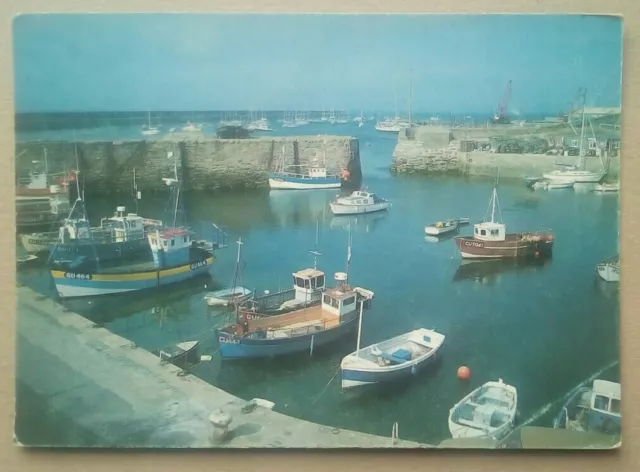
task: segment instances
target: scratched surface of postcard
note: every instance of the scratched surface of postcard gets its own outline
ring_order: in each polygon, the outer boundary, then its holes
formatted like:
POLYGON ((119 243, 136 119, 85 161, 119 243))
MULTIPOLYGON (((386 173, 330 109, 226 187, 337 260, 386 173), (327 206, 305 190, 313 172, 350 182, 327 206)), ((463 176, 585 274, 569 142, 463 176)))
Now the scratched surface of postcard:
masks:
POLYGON ((612 448, 620 444, 619 307, 619 204, 622 18, 575 15, 327 15, 53 14, 18 16, 13 22, 16 113, 17 330, 16 443, 27 446, 333 448, 612 448))

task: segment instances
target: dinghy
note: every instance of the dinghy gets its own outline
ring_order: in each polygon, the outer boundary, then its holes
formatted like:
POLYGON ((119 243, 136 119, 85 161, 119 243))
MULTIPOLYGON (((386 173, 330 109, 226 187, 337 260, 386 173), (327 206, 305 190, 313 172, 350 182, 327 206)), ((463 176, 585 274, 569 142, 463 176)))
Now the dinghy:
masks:
POLYGON ((361 329, 358 334, 358 346, 356 351, 344 357, 341 363, 343 389, 385 382, 393 382, 412 377, 420 370, 436 358, 436 354, 445 340, 445 336, 432 330, 421 328, 395 337, 379 343, 360 349, 359 344, 361 329))
POLYGON ((547 188, 548 190, 559 189, 566 189, 573 188, 576 182, 572 181, 554 180, 549 180, 547 183, 547 188))
POLYGON ((619 256, 616 256, 605 260, 596 265, 596 272, 604 281, 609 282, 620 282, 620 263, 619 256))
POLYGON ((506 384, 500 378, 498 382, 490 381, 473 391, 454 406, 449 412, 448 427, 453 438, 470 438, 487 437, 499 439, 505 436, 511 429, 515 422, 517 407, 517 392, 514 387, 506 384))
POLYGON ((171 363, 175 365, 184 365, 190 362, 197 361, 197 349, 199 342, 197 341, 188 341, 179 343, 174 346, 160 350, 159 352, 159 356, 162 361, 171 363))
POLYGON ((437 236, 453 232, 455 232, 464 221, 467 225, 470 219, 466 218, 462 219, 457 218, 455 219, 451 219, 435 222, 429 225, 425 226, 425 234, 432 236, 437 236))
POLYGON ((614 183, 598 183, 594 185, 594 192, 599 193, 618 193, 620 189, 620 185, 619 181, 614 183))

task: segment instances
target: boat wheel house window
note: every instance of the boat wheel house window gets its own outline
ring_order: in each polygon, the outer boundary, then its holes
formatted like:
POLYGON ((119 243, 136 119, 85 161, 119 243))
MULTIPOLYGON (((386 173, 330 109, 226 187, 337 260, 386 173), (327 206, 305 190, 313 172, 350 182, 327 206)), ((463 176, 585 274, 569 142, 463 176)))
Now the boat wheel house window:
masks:
POLYGON ((601 410, 608 411, 608 407, 609 399, 606 397, 600 395, 596 395, 594 402, 594 406, 596 409, 601 410))
POLYGON ((481 235, 484 236, 486 235, 486 230, 482 229, 480 232, 481 235))
POLYGON ((323 287, 324 285, 324 276, 318 276, 320 277, 315 277, 311 279, 311 288, 323 287))
POLYGON ((355 301, 355 296, 353 296, 346 299, 345 299, 343 303, 348 306, 354 303, 355 301))
POLYGON ((620 414, 620 400, 616 399, 611 399, 611 403, 610 410, 611 412, 616 414, 620 414))
POLYGON ((491 236, 498 236, 499 232, 498 230, 494 229, 492 229, 491 232, 491 236))
POLYGON ((175 239, 172 239, 171 241, 171 245, 172 247, 175 246, 175 239))

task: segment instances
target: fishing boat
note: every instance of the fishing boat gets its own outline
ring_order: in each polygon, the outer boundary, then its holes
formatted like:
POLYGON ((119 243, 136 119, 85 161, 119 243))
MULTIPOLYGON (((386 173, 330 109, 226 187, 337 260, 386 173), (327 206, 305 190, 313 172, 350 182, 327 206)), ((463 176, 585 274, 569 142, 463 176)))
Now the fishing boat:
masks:
POLYGON ((72 264, 53 264, 51 274, 60 298, 84 297, 155 289, 184 281, 209 272, 210 267, 213 263, 215 250, 225 247, 224 235, 216 225, 210 222, 210 228, 216 236, 206 234, 206 239, 193 239, 194 233, 185 228, 176 225, 177 212, 180 193, 177 178, 162 179, 171 189, 172 197, 175 201, 175 212, 173 225, 150 232, 147 236, 152 258, 148 261, 123 263, 120 261, 109 264, 96 259, 88 259, 79 260, 72 264))
POLYGON ((616 256, 605 260, 596 265, 596 272, 600 278, 607 282, 620 282, 620 265, 619 256, 616 256))
POLYGON ((620 185, 619 181, 614 183, 599 183, 595 184, 593 190, 598 193, 618 193, 620 189, 620 185))
POLYGON ((387 210, 390 206, 390 202, 370 192, 360 190, 352 192, 349 196, 343 197, 338 196, 335 201, 330 203, 330 209, 334 215, 352 215, 370 213, 387 210))
POLYGON ((238 285, 238 284, 241 279, 241 248, 243 244, 241 237, 237 242, 238 248, 236 265, 232 282, 231 287, 227 289, 224 289, 207 293, 204 298, 208 306, 227 306, 244 302, 252 295, 253 291, 238 285))
POLYGON ((567 401, 555 419, 553 426, 558 429, 565 429, 582 432, 597 432, 609 434, 619 434, 621 426, 620 404, 621 400, 621 388, 619 383, 596 379, 591 387, 580 387, 567 401))
POLYGON ((342 381, 342 388, 344 389, 386 382, 396 382, 412 377, 428 364, 436 358, 436 354, 443 344, 445 336, 432 330, 420 328, 370 346, 360 349, 362 314, 359 321, 358 340, 356 351, 344 357, 341 363, 342 381))
POLYGON ((488 382, 474 390, 454 406, 449 413, 448 425, 450 433, 453 438, 472 438, 487 437, 497 439, 503 438, 515 425, 517 410, 517 390, 512 386, 504 383, 500 378, 498 382, 492 381, 488 382))
POLYGON ((474 225, 474 236, 459 236, 455 238, 456 243, 462 258, 468 259, 475 258, 500 258, 523 257, 537 257, 551 254, 554 240, 553 235, 549 232, 506 233, 506 225, 502 222, 496 220, 496 209, 500 212, 498 201, 497 182, 494 186, 489 205, 491 215, 490 220, 485 216, 483 222, 474 225))
POLYGON ((161 361, 168 362, 179 366, 183 366, 192 363, 194 364, 198 362, 197 355, 197 350, 199 343, 198 341, 188 341, 179 343, 174 346, 162 349, 159 351, 158 355, 161 361))
MULTIPOLYGON (((32 168, 27 178, 21 178, 17 180, 15 192, 16 197, 37 197, 56 196, 60 195, 64 196, 68 194, 68 188, 70 183, 75 180, 76 174, 72 172, 64 173, 50 174, 48 164, 48 153, 47 148, 43 148, 43 161, 32 160, 32 168)), ((16 156, 16 159, 24 154, 26 150, 16 156)))
POLYGON ((453 232, 455 232, 461 225, 470 223, 468 218, 455 218, 453 219, 443 220, 433 223, 429 225, 425 226, 425 234, 432 236, 437 236, 453 232))
POLYGON ((585 134, 585 117, 586 89, 583 94, 583 100, 581 130, 579 146, 579 163, 573 166, 569 166, 565 169, 557 170, 542 174, 545 179, 556 181, 567 181, 577 183, 597 183, 601 181, 607 173, 601 160, 601 171, 590 171, 586 170, 586 153, 584 148, 585 134))
POLYGON ((335 273, 336 287, 325 288, 325 273, 316 269, 310 269, 294 274, 295 291, 302 296, 311 295, 320 298, 320 303, 311 303, 292 309, 284 303, 278 309, 267 313, 253 310, 261 300, 249 300, 246 309, 238 309, 236 323, 232 325, 218 330, 219 347, 222 358, 234 359, 262 358, 308 352, 311 356, 315 348, 331 343, 349 334, 355 329, 360 311, 370 308, 374 295, 372 291, 358 287, 352 287, 348 282, 348 274, 351 255, 351 245, 349 240, 347 263, 347 272, 335 273))
POLYGON ((156 127, 152 127, 151 123, 151 119, 150 110, 148 112, 148 122, 146 126, 147 127, 143 129, 142 134, 145 135, 154 135, 158 134, 160 130, 156 127))
POLYGON ((340 175, 332 175, 328 174, 326 166, 326 147, 324 151, 324 159, 322 164, 315 160, 308 166, 305 173, 304 167, 296 165, 285 166, 284 162, 285 158, 285 149, 283 145, 280 162, 278 166, 273 172, 269 172, 268 177, 268 181, 270 189, 286 190, 284 189, 303 190, 318 189, 339 188, 343 185, 340 175))

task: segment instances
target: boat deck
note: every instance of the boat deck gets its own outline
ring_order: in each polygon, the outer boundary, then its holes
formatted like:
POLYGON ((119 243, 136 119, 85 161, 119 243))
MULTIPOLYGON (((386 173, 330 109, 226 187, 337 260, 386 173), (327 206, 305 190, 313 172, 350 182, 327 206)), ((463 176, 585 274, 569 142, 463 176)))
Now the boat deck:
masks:
POLYGON ((325 328, 334 326, 340 323, 340 318, 335 314, 327 311, 320 305, 316 305, 304 309, 292 312, 286 314, 251 320, 249 322, 249 331, 252 332, 260 330, 288 330, 304 328, 315 325, 321 325, 325 328))

